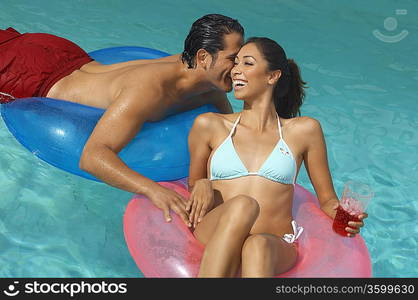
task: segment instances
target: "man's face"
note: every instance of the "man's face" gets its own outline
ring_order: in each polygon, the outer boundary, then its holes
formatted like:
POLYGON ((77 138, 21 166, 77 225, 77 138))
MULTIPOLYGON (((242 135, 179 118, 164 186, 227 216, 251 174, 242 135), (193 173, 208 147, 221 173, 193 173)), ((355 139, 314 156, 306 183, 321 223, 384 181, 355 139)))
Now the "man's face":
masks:
POLYGON ((234 61, 236 56, 239 51, 241 46, 243 43, 243 38, 241 34, 234 32, 229 34, 224 35, 224 50, 218 51, 217 56, 215 62, 211 66, 209 70, 209 76, 211 80, 215 87, 226 92, 230 92, 232 89, 231 71, 234 66, 234 61))

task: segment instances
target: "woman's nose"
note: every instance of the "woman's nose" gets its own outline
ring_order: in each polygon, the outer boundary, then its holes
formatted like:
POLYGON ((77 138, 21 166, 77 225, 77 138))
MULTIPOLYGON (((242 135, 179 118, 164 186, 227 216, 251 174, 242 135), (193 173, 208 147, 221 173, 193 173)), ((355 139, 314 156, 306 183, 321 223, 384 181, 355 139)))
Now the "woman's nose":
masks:
POLYGON ((233 76, 234 75, 240 74, 241 72, 238 67, 238 65, 234 65, 234 66, 231 71, 231 75, 233 76))

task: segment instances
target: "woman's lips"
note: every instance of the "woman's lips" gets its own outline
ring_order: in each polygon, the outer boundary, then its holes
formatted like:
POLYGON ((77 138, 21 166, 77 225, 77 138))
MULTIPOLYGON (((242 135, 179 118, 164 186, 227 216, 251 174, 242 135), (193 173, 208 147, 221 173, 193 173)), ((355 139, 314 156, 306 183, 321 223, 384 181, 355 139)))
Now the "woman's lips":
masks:
POLYGON ((244 80, 238 79, 234 79, 233 82, 233 86, 234 90, 239 90, 245 88, 247 86, 248 82, 244 80))

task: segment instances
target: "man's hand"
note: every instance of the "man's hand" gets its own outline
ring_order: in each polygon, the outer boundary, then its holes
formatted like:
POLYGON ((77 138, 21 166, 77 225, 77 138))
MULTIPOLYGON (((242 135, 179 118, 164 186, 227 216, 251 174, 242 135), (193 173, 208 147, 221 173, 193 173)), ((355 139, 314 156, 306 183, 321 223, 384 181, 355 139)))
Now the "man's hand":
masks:
POLYGON ((152 202, 155 206, 163 210, 164 217, 167 222, 171 222, 170 209, 180 216, 187 226, 190 227, 191 223, 189 220, 188 214, 186 210, 186 200, 182 196, 175 192, 160 185, 156 184, 150 190, 146 195, 152 202))

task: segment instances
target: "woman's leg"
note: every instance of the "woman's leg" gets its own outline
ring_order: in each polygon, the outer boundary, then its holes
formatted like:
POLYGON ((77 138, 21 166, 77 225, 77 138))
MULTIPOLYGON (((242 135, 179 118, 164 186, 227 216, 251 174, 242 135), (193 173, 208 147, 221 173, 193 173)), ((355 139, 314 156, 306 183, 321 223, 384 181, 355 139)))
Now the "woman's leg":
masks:
POLYGON ((248 196, 240 195, 229 200, 218 206, 208 213, 198 225, 194 233, 197 239, 206 245, 202 259, 199 272, 198 277, 234 277, 240 264, 242 246, 258 216, 260 208, 256 200, 248 196))
POLYGON ((246 239, 242 250, 242 277, 272 277, 288 270, 296 263, 297 255, 297 250, 295 244, 289 244, 282 239, 272 234, 253 234, 246 239))

